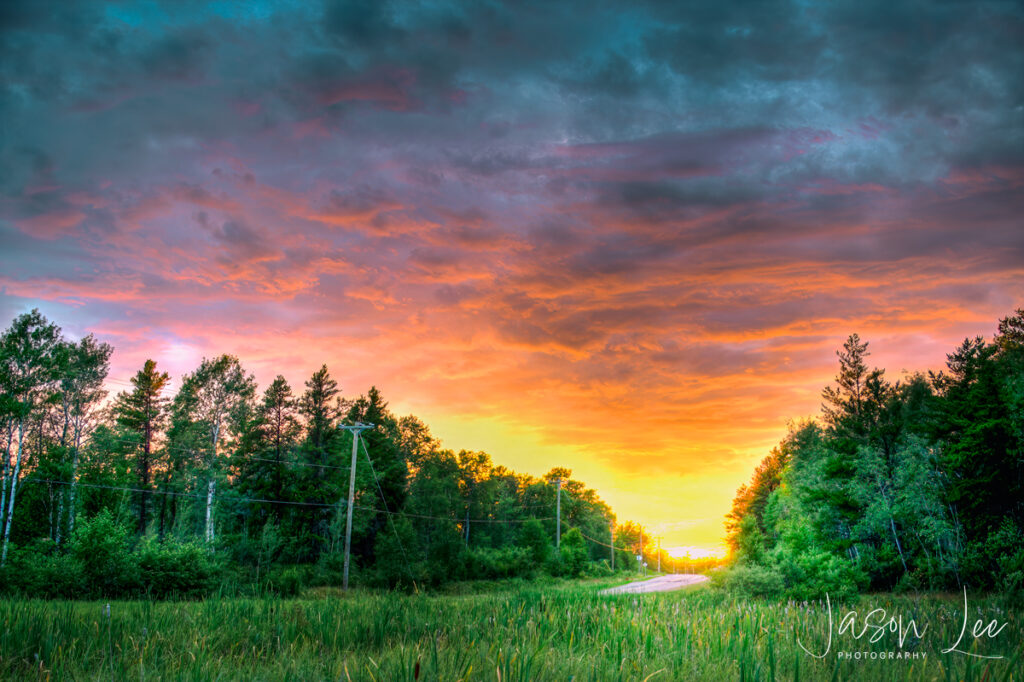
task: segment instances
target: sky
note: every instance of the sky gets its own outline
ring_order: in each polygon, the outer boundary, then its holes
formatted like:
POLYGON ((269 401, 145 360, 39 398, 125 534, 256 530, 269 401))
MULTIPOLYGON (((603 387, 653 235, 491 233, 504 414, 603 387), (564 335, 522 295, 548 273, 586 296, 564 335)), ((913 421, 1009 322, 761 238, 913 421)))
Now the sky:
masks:
POLYGON ((835 351, 852 331, 870 342, 871 360, 891 377, 940 366, 964 336, 991 335, 999 318, 1024 305, 1024 8, 1018 2, 500 2, 83 2, 0 4, 0 321, 37 307, 71 337, 92 333, 115 347, 111 375, 115 390, 150 357, 177 379, 207 356, 235 353, 264 386, 281 373, 297 388, 324 362, 352 398, 376 384, 397 414, 417 414, 449 448, 487 450, 496 462, 536 476, 564 465, 612 505, 620 520, 635 519, 670 547, 708 551, 720 547, 731 497, 792 421, 819 413, 822 389, 836 374, 835 351))

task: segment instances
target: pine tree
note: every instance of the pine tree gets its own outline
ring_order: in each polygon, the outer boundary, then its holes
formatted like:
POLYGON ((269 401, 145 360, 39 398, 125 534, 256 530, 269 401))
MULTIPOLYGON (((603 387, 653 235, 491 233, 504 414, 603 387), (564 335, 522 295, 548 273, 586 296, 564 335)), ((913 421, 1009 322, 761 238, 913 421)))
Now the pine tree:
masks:
POLYGON ((168 399, 162 394, 170 379, 169 374, 157 372, 155 360, 147 359, 142 367, 131 380, 134 389, 118 394, 114 404, 115 419, 119 425, 139 438, 139 451, 137 463, 138 485, 142 491, 139 496, 138 534, 145 535, 148 519, 147 512, 153 460, 153 441, 166 421, 168 399))

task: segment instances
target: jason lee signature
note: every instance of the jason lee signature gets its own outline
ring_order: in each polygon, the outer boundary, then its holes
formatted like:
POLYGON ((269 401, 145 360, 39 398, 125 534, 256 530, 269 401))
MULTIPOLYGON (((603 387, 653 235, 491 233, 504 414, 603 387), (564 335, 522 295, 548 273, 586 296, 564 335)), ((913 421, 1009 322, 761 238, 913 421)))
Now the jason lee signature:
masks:
MULTIPOLYGON (((847 633, 854 639, 860 641, 864 636, 869 636, 868 642, 876 643, 889 633, 896 635, 898 645, 902 649, 907 638, 912 636, 915 642, 923 638, 928 629, 927 623, 920 630, 917 623, 911 619, 904 625, 902 614, 889 616, 885 609, 878 608, 867 613, 859 624, 857 611, 848 611, 840 621, 838 630, 835 630, 830 600, 826 593, 826 601, 829 619, 828 639, 825 651, 820 654, 813 653, 805 647, 798 638, 797 643, 808 655, 820 659, 825 657, 831 652, 834 631, 841 636, 847 633)), ((978 658, 1002 660, 1003 656, 988 656, 972 653, 959 648, 968 632, 968 606, 966 588, 964 588, 964 605, 962 625, 957 641, 947 648, 941 650, 942 654, 957 653, 978 658)), ((997 637, 1008 624, 994 619, 985 624, 982 619, 978 619, 970 629, 971 636, 976 640, 984 636, 990 639, 997 637)))

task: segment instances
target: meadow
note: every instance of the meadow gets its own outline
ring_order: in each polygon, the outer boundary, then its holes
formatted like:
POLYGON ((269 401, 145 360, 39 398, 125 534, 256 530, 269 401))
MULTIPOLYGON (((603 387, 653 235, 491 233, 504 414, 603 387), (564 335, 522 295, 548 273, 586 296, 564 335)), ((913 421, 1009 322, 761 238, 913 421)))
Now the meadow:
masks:
POLYGON ((860 641, 835 636, 830 654, 819 660, 803 652, 797 640, 815 654, 826 650, 829 617, 823 605, 778 601, 745 601, 707 587, 662 594, 605 596, 597 593, 609 580, 536 586, 525 582, 474 594, 416 594, 320 591, 295 599, 211 599, 193 602, 110 602, 91 602, 0 600, 0 674, 4 679, 39 680, 500 680, 504 682, 535 680, 615 681, 625 680, 1024 680, 1020 648, 1024 627, 1019 615, 994 598, 971 599, 968 632, 960 649, 1003 659, 996 661, 940 651, 956 642, 963 620, 962 595, 918 597, 868 594, 855 603, 832 606, 837 628, 842 613, 855 608, 862 616, 876 607, 929 626, 921 638, 909 637, 902 650, 925 655, 911 660, 840 660, 838 650, 900 651, 893 633, 871 644, 872 629, 860 641), (971 643, 970 628, 976 618, 995 619, 1006 626, 995 639, 971 643))

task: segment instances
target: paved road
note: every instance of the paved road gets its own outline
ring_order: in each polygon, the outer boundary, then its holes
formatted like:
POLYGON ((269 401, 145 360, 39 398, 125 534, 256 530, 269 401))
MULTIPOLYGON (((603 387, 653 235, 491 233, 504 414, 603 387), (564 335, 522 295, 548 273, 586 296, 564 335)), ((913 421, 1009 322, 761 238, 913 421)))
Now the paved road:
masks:
POLYGON ((708 581, 708 577, 703 575, 682 574, 680 575, 667 575, 614 587, 603 590, 600 594, 626 594, 659 592, 675 590, 708 581))

